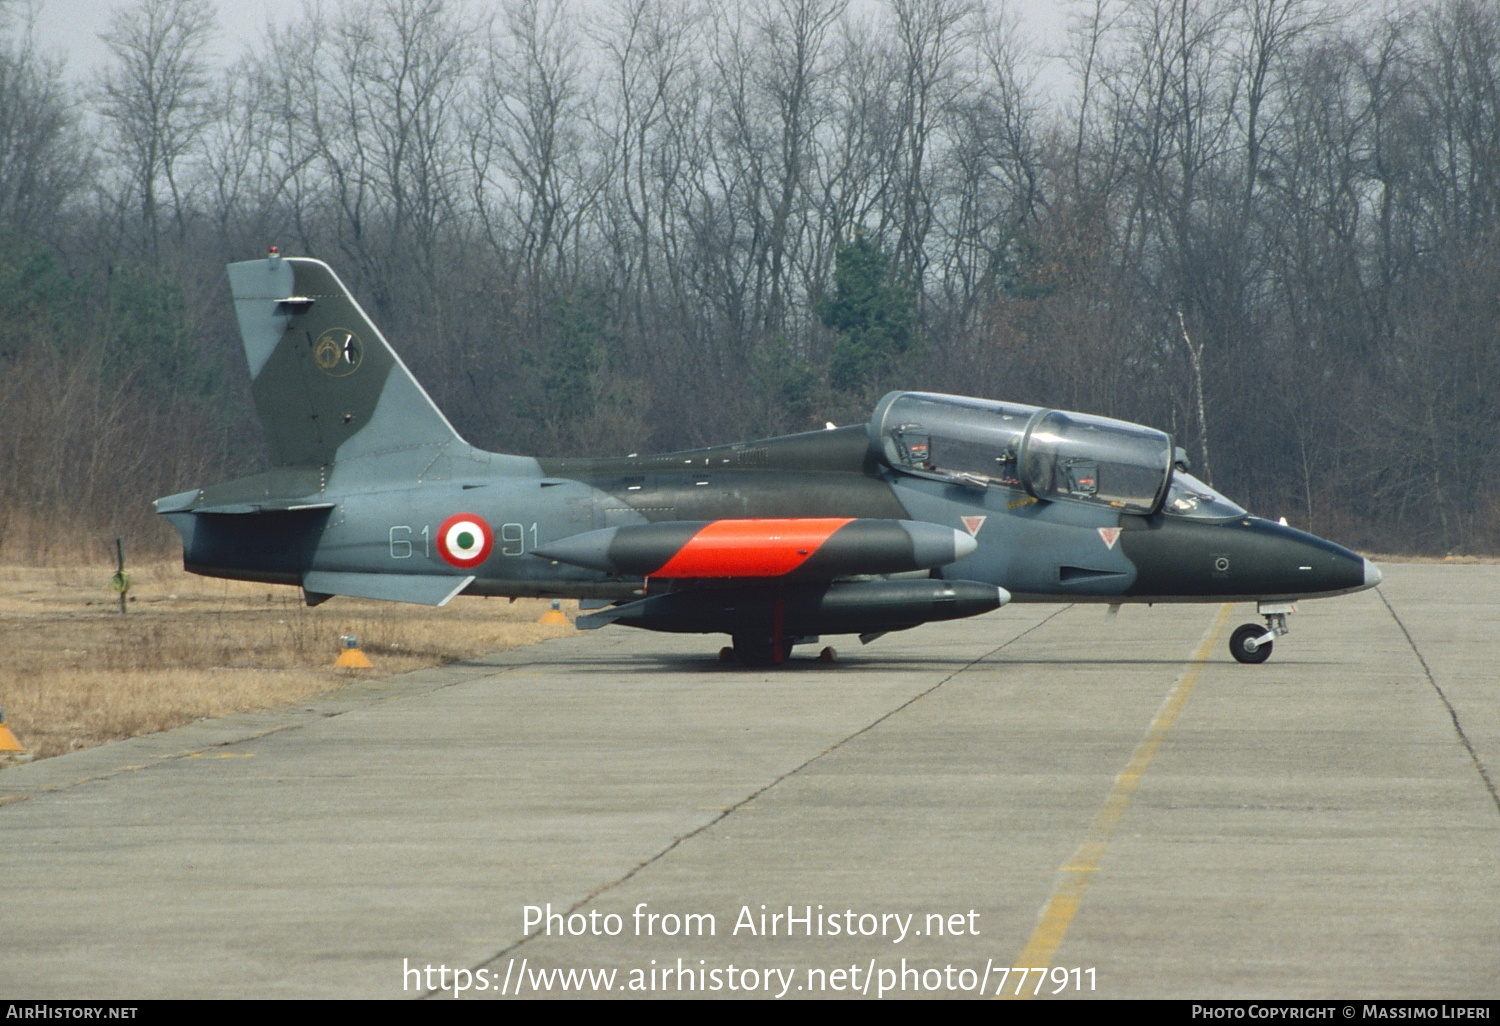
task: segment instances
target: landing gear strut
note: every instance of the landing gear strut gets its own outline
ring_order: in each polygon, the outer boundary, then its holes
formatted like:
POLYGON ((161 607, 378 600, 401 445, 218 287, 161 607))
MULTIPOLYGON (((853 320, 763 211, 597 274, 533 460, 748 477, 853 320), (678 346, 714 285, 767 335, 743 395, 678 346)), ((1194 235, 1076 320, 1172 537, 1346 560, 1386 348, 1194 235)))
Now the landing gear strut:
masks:
POLYGON ((1233 632, 1229 644, 1230 652, 1237 661, 1248 664, 1257 664, 1266 661, 1271 654, 1274 639, 1288 633, 1287 617, 1295 611, 1295 606, 1289 603, 1259 603, 1257 611, 1266 621, 1264 627, 1254 623, 1242 625, 1233 632))

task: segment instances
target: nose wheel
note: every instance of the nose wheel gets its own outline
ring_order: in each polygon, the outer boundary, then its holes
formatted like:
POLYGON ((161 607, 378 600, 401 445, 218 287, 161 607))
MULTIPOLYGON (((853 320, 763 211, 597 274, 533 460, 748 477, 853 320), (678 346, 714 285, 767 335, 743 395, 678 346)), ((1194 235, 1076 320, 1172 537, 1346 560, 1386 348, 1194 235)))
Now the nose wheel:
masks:
POLYGON ((1296 610, 1291 605, 1261 603, 1257 611, 1265 618, 1265 626, 1252 623, 1240 626, 1232 634, 1229 643, 1230 653, 1239 663, 1250 664, 1264 663, 1272 652, 1274 639, 1288 633, 1287 616, 1296 610))

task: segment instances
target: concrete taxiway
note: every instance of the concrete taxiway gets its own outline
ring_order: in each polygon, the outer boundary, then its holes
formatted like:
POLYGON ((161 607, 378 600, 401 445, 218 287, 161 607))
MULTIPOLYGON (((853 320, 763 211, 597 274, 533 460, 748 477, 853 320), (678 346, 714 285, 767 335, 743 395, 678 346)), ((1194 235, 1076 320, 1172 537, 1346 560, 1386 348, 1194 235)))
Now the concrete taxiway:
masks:
POLYGON ((0 992, 11 998, 286 996, 414 997, 459 980, 482 998, 562 991, 568 970, 601 972, 571 985, 659 995, 961 995, 1000 988, 1002 967, 1051 966, 1043 996, 1170 997, 1492 998, 1500 996, 1500 639, 1500 566, 1388 565, 1378 591, 1304 605, 1264 666, 1234 664, 1225 641, 1251 608, 1026 606, 886 637, 865 649, 843 638, 841 662, 763 671, 720 666, 716 640, 610 629, 349 689, 303 708, 216 720, 0 772, 0 992), (545 915, 527 936, 528 905, 545 915))

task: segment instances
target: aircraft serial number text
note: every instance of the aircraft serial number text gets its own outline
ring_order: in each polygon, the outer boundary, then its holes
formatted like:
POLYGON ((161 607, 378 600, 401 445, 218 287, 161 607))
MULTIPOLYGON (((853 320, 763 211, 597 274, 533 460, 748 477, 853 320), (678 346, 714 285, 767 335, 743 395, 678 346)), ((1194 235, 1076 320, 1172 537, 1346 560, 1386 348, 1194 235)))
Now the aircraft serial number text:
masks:
MULTIPOLYGON (((432 528, 426 524, 418 530, 409 525, 394 525, 388 531, 389 556, 393 559, 407 559, 415 555, 417 548, 421 548, 423 557, 431 558, 433 553, 432 528)), ((538 545, 538 525, 534 522, 529 524, 517 523, 506 523, 499 526, 495 541, 497 554, 510 557, 520 556, 538 545)))

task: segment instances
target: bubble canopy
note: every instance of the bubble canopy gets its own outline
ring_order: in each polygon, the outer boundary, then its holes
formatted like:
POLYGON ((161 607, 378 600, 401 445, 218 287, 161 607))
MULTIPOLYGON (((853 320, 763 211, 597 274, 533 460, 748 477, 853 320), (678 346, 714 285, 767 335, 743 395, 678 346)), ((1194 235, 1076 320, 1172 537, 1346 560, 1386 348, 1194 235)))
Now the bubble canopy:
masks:
POLYGON ((1174 446, 1171 435, 1148 427, 1102 417, 982 399, 929 393, 900 392, 888 394, 877 406, 870 424, 872 440, 888 465, 897 471, 977 488, 1000 486, 1021 488, 1039 500, 1080 502, 1137 514, 1153 514, 1160 511, 1172 479, 1174 446))

